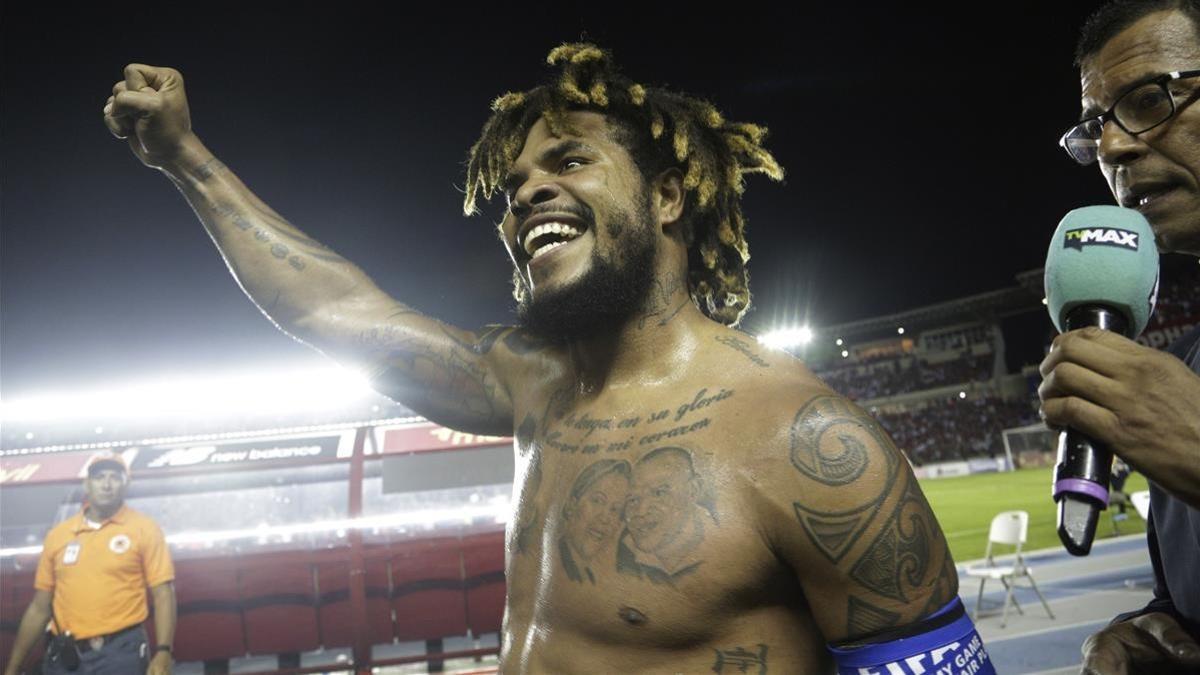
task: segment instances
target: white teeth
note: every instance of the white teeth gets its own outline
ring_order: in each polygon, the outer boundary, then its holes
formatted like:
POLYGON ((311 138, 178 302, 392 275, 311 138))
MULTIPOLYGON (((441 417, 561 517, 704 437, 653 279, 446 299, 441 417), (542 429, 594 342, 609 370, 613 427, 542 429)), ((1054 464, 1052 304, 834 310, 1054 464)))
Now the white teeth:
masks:
POLYGON ((532 254, 532 258, 535 259, 560 246, 565 245, 565 241, 560 241, 558 242, 554 242, 540 247, 532 254))
POLYGON ((545 223, 535 227, 527 233, 524 239, 523 245, 527 252, 535 258, 539 250, 547 249, 547 245, 540 246, 535 250, 533 246, 539 237, 548 234, 555 234, 567 239, 554 243, 561 244, 568 240, 573 239, 581 235, 581 231, 570 225, 561 223, 545 223))
POLYGON ((1144 206, 1150 201, 1150 197, 1149 196, 1145 196, 1141 198, 1140 199, 1138 203, 1139 206, 1144 206))

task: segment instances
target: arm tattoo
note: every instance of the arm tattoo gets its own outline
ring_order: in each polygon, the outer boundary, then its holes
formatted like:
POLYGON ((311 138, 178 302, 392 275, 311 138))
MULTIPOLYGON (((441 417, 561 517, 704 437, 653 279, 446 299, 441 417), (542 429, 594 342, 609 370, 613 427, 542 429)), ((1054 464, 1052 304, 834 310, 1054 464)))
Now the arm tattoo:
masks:
POLYGON ((791 430, 791 461, 810 486, 806 493, 835 490, 847 507, 837 511, 819 510, 802 501, 793 502, 795 513, 807 537, 823 556, 845 571, 852 588, 847 607, 847 631, 852 635, 863 635, 913 618, 914 610, 892 611, 898 606, 922 602, 916 616, 930 614, 956 593, 956 576, 945 540, 915 479, 903 466, 901 455, 884 432, 865 412, 839 397, 821 395, 804 406, 796 417, 791 430))
POLYGON ((200 183, 206 182, 215 175, 226 170, 225 165, 214 157, 201 164, 187 169, 189 175, 195 180, 200 183))
POLYGON ((495 399, 496 387, 486 370, 467 358, 457 349, 439 349, 422 339, 413 337, 399 337, 399 331, 371 329, 360 336, 360 340, 374 345, 387 344, 383 368, 373 377, 382 392, 413 407, 440 408, 449 407, 468 418, 479 420, 498 421, 495 399))
MULTIPOLYGON (((808 478, 828 486, 838 486, 852 483, 863 474, 869 463, 868 452, 864 441, 873 441, 878 447, 887 448, 892 445, 875 422, 858 411, 841 397, 821 396, 806 404, 796 416, 791 431, 791 461, 796 468, 808 478)), ((894 453, 884 453, 892 461, 894 453)))
POLYGON ((501 343, 516 355, 525 355, 540 351, 550 346, 548 342, 524 329, 498 325, 493 325, 477 331, 472 331, 473 341, 462 340, 443 327, 443 333, 462 348, 480 355, 488 355, 497 343, 501 343))
POLYGON ((857 636, 869 634, 894 626, 900 618, 899 614, 880 608, 851 595, 849 599, 847 630, 850 635, 857 636))
POLYGON ((271 256, 286 263, 297 272, 303 272, 308 265, 306 258, 335 264, 346 263, 345 259, 317 241, 300 233, 290 231, 291 226, 280 217, 265 209, 252 204, 248 205, 251 213, 249 217, 230 204, 222 202, 213 203, 208 203, 216 215, 230 220, 237 229, 251 233, 255 240, 263 243, 268 249, 271 256))
POLYGON ((867 551, 857 562, 851 572, 851 577, 864 587, 893 600, 908 602, 912 590, 923 586, 930 567, 930 554, 933 549, 933 528, 927 520, 928 507, 910 482, 903 497, 867 551))

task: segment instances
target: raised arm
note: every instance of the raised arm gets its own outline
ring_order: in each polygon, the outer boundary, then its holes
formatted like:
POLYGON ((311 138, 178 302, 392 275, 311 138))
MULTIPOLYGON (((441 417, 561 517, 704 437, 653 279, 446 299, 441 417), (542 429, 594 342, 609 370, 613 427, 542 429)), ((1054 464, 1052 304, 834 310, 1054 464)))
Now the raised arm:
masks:
POLYGON ((298 229, 253 194, 225 165, 212 155, 192 130, 182 76, 173 69, 134 64, 126 66, 124 79, 116 83, 104 109, 104 123, 116 137, 128 140, 132 152, 147 166, 161 170, 178 186, 204 225, 239 285, 256 305, 280 329, 340 361, 368 372, 377 389, 441 424, 478 433, 507 434, 512 432, 509 376, 529 350, 529 341, 512 329, 491 329, 480 334, 458 329, 418 313, 387 295, 358 267, 298 229))

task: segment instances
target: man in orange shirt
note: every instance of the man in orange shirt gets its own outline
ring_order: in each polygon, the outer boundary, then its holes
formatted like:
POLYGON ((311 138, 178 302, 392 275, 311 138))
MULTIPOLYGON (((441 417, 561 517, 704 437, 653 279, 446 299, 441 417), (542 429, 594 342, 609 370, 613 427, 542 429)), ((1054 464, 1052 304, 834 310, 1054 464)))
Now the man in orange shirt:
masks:
POLYGON ((119 454, 103 454, 90 461, 83 485, 88 500, 82 512, 54 527, 46 537, 35 580, 35 596, 22 619, 5 675, 16 675, 27 654, 53 617, 56 633, 64 637, 69 634, 74 640, 56 638, 43 661, 44 674, 57 675, 73 671, 81 675, 108 673, 131 673, 170 674, 172 666, 171 647, 176 619, 173 566, 162 531, 151 519, 123 504, 130 471, 119 454), (154 603, 157 646, 151 650, 142 625, 149 615, 145 587, 150 586, 154 603))

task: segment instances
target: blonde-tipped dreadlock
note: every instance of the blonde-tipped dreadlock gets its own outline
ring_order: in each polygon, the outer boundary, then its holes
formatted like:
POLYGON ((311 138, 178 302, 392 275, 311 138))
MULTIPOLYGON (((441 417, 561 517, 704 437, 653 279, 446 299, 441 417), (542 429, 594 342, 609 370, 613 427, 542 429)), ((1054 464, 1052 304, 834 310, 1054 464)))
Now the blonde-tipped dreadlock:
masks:
MULTIPOLYGON (((569 111, 590 110, 603 113, 618 126, 632 133, 630 152, 645 178, 674 166, 684 174, 683 184, 687 195, 684 235, 689 257, 689 293, 704 314, 726 325, 736 325, 751 304, 746 265, 749 255, 740 203, 745 174, 760 173, 781 181, 784 171, 762 144, 768 131, 760 125, 728 122, 713 106, 702 100, 656 88, 646 88, 619 74, 609 52, 588 43, 563 44, 550 52, 546 62, 559 70, 550 83, 523 93, 507 93, 492 102, 493 112, 468 156, 464 213, 475 214, 477 198, 488 199, 498 190, 520 152, 530 128, 542 117, 556 135, 571 131, 565 117, 569 111)), ((514 293, 519 299, 526 291, 523 284, 515 284, 514 293)))

